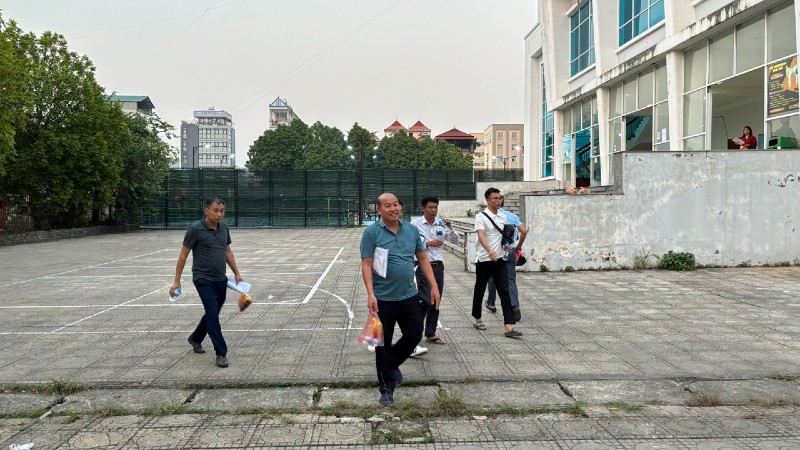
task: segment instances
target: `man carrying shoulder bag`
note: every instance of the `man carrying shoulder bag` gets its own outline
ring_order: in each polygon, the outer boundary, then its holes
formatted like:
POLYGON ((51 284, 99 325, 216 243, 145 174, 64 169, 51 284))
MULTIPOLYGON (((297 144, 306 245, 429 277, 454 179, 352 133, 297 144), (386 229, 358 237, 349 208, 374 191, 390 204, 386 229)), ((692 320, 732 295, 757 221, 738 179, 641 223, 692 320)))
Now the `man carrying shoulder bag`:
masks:
POLYGON ((493 277, 500 297, 504 324, 504 333, 506 337, 517 338, 523 335, 521 331, 514 328, 516 322, 513 314, 508 287, 508 269, 503 244, 504 240, 513 245, 513 234, 514 226, 510 224, 510 236, 504 236, 507 229, 506 216, 498 211, 503 200, 498 188, 488 188, 485 193, 487 208, 480 214, 476 215, 475 228, 478 238, 476 246, 476 279, 473 295, 472 315, 475 320, 473 327, 477 330, 487 330, 486 326, 481 319, 483 297, 489 280, 493 277))

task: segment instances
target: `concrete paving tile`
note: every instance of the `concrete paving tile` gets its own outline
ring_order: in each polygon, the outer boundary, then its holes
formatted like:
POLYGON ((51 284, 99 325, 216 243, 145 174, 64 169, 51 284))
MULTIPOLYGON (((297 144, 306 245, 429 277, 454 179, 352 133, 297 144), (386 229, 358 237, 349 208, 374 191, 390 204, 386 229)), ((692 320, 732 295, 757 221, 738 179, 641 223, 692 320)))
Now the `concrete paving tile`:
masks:
POLYGON ((726 404, 766 403, 780 401, 787 401, 800 402, 800 384, 795 382, 767 379, 762 380, 704 381, 699 381, 687 384, 687 389, 697 395, 705 394, 714 396, 726 404))
POLYGON ((532 408, 546 406, 573 405, 575 401, 562 392, 558 384, 554 382, 520 382, 512 381, 510 382, 482 382, 466 384, 443 383, 440 388, 450 395, 459 398, 466 404, 485 407, 503 405, 521 408, 532 408))
POLYGON ((224 411, 233 413, 239 410, 255 408, 268 409, 293 408, 308 408, 312 406, 315 389, 311 387, 271 387, 269 388, 247 389, 204 389, 197 393, 189 406, 194 409, 218 411, 224 411))
POLYGON ((671 380, 569 380, 560 383, 576 401, 582 402, 593 405, 614 402, 623 402, 633 405, 644 405, 655 401, 673 405, 682 405, 694 397, 676 382, 671 380))
POLYGON ((351 405, 355 406, 372 405, 377 404, 380 394, 377 388, 361 389, 349 389, 337 388, 322 391, 319 400, 318 406, 323 407, 332 407, 338 405, 351 405))
POLYGON ((53 405, 58 400, 57 396, 46 394, 8 393, 0 393, 0 412, 10 414, 39 410, 43 410, 53 405))
POLYGON ((191 390, 173 389, 150 389, 108 389, 92 390, 81 392, 67 396, 62 403, 53 407, 53 411, 61 413, 66 412, 84 412, 96 409, 116 407, 129 411, 140 411, 150 407, 182 405, 191 394, 191 390))

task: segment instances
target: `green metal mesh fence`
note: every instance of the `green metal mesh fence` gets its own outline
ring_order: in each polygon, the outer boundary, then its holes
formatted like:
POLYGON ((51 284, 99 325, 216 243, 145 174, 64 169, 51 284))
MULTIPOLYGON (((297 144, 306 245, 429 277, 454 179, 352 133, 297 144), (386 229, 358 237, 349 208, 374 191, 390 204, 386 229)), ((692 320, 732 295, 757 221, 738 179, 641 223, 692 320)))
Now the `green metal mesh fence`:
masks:
POLYGON ((252 228, 265 227, 325 227, 358 224, 359 214, 362 218, 375 213, 374 201, 383 192, 392 192, 403 202, 405 216, 421 215, 420 199, 431 194, 442 200, 475 200, 475 183, 479 181, 513 181, 522 179, 522 170, 471 171, 466 170, 364 169, 359 178, 359 170, 251 171, 237 169, 173 169, 165 178, 161 195, 154 203, 152 211, 142 217, 142 227, 184 228, 201 219, 205 198, 217 196, 226 202, 226 223, 232 227, 252 228))

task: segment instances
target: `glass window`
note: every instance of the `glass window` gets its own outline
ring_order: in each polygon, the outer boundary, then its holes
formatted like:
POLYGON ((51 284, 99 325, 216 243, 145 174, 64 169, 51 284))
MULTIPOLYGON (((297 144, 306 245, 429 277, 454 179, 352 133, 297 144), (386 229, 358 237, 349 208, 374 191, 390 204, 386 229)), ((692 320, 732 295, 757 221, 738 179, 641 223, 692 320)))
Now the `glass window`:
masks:
POLYGON ((691 91, 706 84, 706 65, 707 59, 705 42, 684 52, 684 92, 691 91))
POLYGON ((591 163, 591 178, 590 185, 595 186, 601 185, 601 167, 599 135, 599 126, 595 125, 592 128, 592 140, 591 163))
POLYGON ((662 63, 656 66, 655 73, 655 92, 656 94, 655 101, 659 102, 667 100, 667 76, 666 65, 662 63))
POLYGON ((684 95, 684 124, 683 128, 685 136, 690 137, 705 132, 706 100, 706 93, 704 88, 684 95))
POLYGON ((591 127, 592 123, 592 106, 591 102, 583 102, 581 105, 581 128, 587 128, 591 127))
POLYGON ((609 89, 609 117, 615 117, 619 116, 623 114, 622 107, 622 84, 617 84, 609 89))
POLYGON ((623 151, 622 144, 622 130, 625 117, 620 117, 610 120, 610 132, 609 134, 610 144, 611 153, 623 151))
POLYGON ((784 5, 769 11, 767 17, 767 60, 772 61, 796 53, 796 40, 791 38, 787 39, 787 36, 795 36, 795 27, 794 6, 793 2, 787 2, 784 5))
POLYGON ((542 115, 542 123, 541 150, 541 177, 544 178, 554 176, 554 122, 553 113, 548 111, 547 102, 547 95, 546 84, 544 74, 544 66, 541 64, 541 83, 542 101, 541 105, 542 115))
POLYGON ((764 64, 765 22, 763 17, 746 22, 736 27, 736 72, 740 73, 764 64))
POLYGON ((664 20, 664 0, 619 0, 619 45, 622 45, 664 20))
POLYGON ((733 28, 717 36, 710 40, 710 46, 709 57, 710 55, 709 81, 714 82, 734 75, 734 37, 733 28))
POLYGON ((669 110, 667 101, 654 106, 654 122, 653 131, 654 137, 653 142, 656 144, 664 143, 669 141, 669 136, 668 132, 669 128, 669 110))
POLYGON ((641 109, 645 107, 653 105, 653 70, 648 70, 639 76, 638 81, 638 108, 641 109))
MULTIPOLYGON (((767 131, 766 135, 769 137, 781 136, 796 139, 800 133, 800 116, 796 115, 792 115, 768 121, 767 124, 767 131)), ((765 146, 769 145, 768 142, 764 142, 765 146)))
POLYGON ((575 75, 588 67, 594 63, 594 47, 593 36, 592 13, 592 1, 590 0, 581 6, 570 18, 571 57, 570 68, 571 75, 575 75))
POLYGON ((684 139, 684 150, 687 151, 705 150, 705 134, 693 137, 684 139))
POLYGON ((623 83, 623 114, 627 114, 633 112, 637 110, 637 98, 636 79, 635 77, 623 83))

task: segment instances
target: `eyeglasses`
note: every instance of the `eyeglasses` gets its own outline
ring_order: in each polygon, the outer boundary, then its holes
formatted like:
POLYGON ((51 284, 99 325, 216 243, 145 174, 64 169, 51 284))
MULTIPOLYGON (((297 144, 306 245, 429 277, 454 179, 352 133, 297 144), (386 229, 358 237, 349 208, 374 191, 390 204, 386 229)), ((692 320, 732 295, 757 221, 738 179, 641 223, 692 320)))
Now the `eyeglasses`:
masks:
POLYGON ((495 196, 494 197, 490 197, 487 199, 492 200, 501 200, 502 198, 503 197, 495 196))

